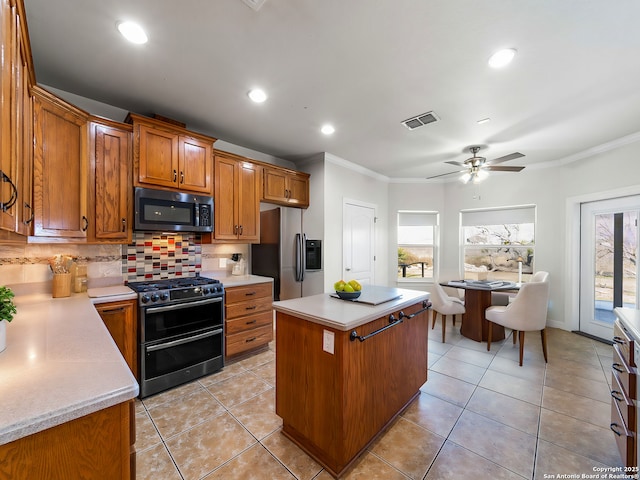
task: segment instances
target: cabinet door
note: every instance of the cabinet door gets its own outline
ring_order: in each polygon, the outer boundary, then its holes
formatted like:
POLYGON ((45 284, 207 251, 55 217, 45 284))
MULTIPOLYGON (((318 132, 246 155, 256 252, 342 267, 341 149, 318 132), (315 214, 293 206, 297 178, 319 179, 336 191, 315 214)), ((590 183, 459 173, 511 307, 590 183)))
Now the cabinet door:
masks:
POLYGON ((259 242, 260 233, 259 226, 259 188, 258 177, 259 169, 256 165, 244 162, 239 162, 238 170, 239 198, 238 211, 239 235, 239 239, 248 242, 259 242))
POLYGON ((31 225, 34 217, 33 210, 32 188, 33 176, 33 153, 32 149, 33 143, 33 100, 30 94, 29 65, 26 50, 22 44, 23 34, 20 19, 16 17, 17 34, 20 42, 17 46, 17 59, 15 73, 15 112, 16 123, 19 127, 15 133, 15 142, 16 162, 18 166, 19 186, 19 191, 17 207, 17 218, 16 231, 21 234, 27 236, 31 234, 31 225))
POLYGON ((179 140, 180 150, 179 180, 180 188, 192 191, 202 192, 209 195, 213 195, 212 169, 213 159, 212 155, 213 143, 207 142, 191 137, 181 136, 179 140))
POLYGON ((137 367, 137 331, 136 308, 136 301, 131 301, 113 302, 95 305, 97 310, 124 358, 135 377, 138 378, 137 367))
POLYGON ((34 108, 34 235, 46 237, 66 237, 85 238, 88 227, 87 208, 87 157, 86 153, 87 117, 58 100, 52 95, 38 88, 33 90, 36 94, 34 108))
POLYGON ((214 163, 215 164, 214 185, 214 238, 218 240, 237 240, 238 234, 237 207, 239 194, 236 179, 237 162, 234 160, 216 156, 214 163))
POLYGON ((288 200, 289 204, 305 208, 309 206, 309 177, 306 175, 291 174, 288 179, 288 200))
POLYGON ((271 201, 279 203, 286 202, 286 184, 287 178, 284 171, 268 168, 264 168, 264 177, 263 198, 267 201, 271 201))
POLYGON ((111 240, 126 243, 130 243, 131 233, 129 215, 132 191, 130 184, 131 132, 121 129, 96 123, 92 123, 91 129, 92 137, 91 151, 95 176, 95 239, 99 241, 103 240, 107 241, 111 240))
POLYGON ((152 185, 168 187, 178 187, 179 151, 179 135, 172 132, 154 128, 141 124, 136 125, 138 139, 138 174, 137 183, 144 185, 152 185))

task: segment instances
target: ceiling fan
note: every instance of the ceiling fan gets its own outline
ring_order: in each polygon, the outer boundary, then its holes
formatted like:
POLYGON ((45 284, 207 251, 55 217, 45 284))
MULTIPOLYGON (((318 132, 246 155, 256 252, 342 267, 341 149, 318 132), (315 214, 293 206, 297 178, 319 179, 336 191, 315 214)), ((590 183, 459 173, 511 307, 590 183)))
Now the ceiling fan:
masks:
POLYGON ((518 172, 524 169, 524 166, 494 166, 497 164, 523 157, 524 154, 517 152, 500 157, 490 161, 483 157, 477 155, 481 147, 479 146, 472 146, 469 149, 473 156, 463 162, 451 161, 444 162, 457 166, 464 167, 464 169, 453 172, 427 177, 427 179, 431 179, 456 174, 463 173, 460 179, 464 183, 471 181, 477 183, 488 176, 488 171, 518 172))

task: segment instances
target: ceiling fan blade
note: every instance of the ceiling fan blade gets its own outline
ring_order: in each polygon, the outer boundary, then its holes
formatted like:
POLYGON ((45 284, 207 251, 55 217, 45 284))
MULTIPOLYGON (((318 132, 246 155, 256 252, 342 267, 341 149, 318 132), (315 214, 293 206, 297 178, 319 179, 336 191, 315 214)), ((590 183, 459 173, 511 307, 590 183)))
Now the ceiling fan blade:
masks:
POLYGON ((515 153, 510 154, 500 157, 497 158, 487 162, 487 164, 493 165, 497 164, 523 157, 525 156, 524 154, 517 152, 513 152, 515 153))
POLYGON ((445 163, 454 165, 463 167, 467 166, 464 163, 456 161, 446 161, 445 163))
POLYGON ((445 176, 457 174, 467 171, 466 169, 464 170, 463 170, 441 174, 428 177, 425 178, 430 179, 431 179, 445 176))
POLYGON ((481 168, 491 171, 497 171, 514 172, 518 172, 524 169, 526 167, 522 166, 494 166, 488 165, 481 168))

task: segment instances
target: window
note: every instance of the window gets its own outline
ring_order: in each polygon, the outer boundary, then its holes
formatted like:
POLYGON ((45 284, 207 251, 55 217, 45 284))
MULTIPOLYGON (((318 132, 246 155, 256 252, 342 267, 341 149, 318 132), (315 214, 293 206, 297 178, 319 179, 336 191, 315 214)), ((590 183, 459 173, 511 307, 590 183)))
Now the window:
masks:
POLYGON ((434 212, 408 211, 398 211, 398 268, 397 275, 398 281, 419 281, 432 280, 434 276, 434 245, 435 231, 437 224, 438 214, 434 212))
POLYGON ((462 254, 464 265, 464 277, 470 279, 491 279, 510 280, 516 282, 528 279, 534 271, 535 231, 535 206, 525 206, 521 207, 509 207, 484 210, 462 211, 461 216, 462 254), (520 270, 522 274, 520 279, 520 270))

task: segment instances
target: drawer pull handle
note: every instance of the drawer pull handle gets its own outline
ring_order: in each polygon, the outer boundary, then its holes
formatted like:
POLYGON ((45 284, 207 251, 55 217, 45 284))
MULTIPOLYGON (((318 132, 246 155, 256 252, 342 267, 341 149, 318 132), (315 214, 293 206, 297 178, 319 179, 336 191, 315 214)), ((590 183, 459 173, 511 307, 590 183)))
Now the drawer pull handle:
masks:
POLYGON ((616 401, 621 402, 624 400, 621 396, 617 396, 622 394, 621 393, 621 392, 613 390, 613 391, 610 392, 612 399, 613 397, 616 401))
POLYGON ((256 295, 257 292, 256 291, 253 291, 245 293, 245 296, 251 296, 256 295))
POLYGON ((246 343, 249 343, 254 341, 258 338, 257 337, 253 337, 248 339, 247 338, 246 343))
POLYGON ((102 313, 107 314, 112 314, 119 313, 124 311, 124 307, 117 307, 119 308, 115 308, 102 310, 102 313))
POLYGON ((618 336, 614 336, 613 339, 614 342, 620 344, 624 345, 626 343, 625 340, 618 336))
POLYGON ((612 366, 612 368, 618 372, 623 373, 625 373, 625 371, 619 363, 613 363, 612 366))
POLYGON ((613 427, 618 427, 620 426, 616 423, 612 423, 610 424, 610 428, 617 436, 621 436, 622 434, 613 427))
POLYGON ((257 305, 253 305, 253 306, 246 307, 246 310, 253 310, 257 308, 257 305))
POLYGON ((247 320, 246 325, 249 325, 257 323, 257 320, 253 319, 255 320, 248 321, 247 320))

